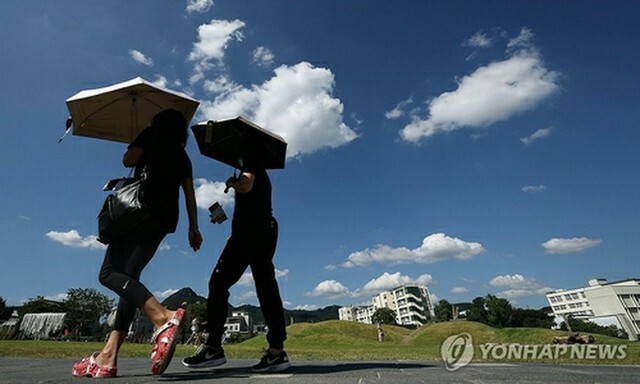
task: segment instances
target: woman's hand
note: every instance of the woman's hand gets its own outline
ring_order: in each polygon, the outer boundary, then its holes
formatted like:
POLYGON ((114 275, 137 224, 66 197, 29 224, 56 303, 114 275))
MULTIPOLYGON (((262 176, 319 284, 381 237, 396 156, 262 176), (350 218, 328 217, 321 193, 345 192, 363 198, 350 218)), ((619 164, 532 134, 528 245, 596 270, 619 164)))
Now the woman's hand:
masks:
POLYGON ((189 227, 189 233, 188 237, 189 239, 189 243, 191 247, 194 251, 198 251, 199 250, 202 243, 202 237, 198 228, 196 226, 195 228, 191 227, 190 229, 189 227))

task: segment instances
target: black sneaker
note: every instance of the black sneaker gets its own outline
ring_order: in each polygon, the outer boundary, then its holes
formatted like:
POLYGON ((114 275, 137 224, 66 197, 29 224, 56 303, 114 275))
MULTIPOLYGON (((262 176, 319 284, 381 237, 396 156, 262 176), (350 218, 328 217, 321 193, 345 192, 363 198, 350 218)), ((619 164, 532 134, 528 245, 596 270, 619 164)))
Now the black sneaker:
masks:
POLYGON ((265 351, 259 363, 253 366, 252 369, 253 372, 261 373, 270 372, 281 372, 287 370, 291 365, 288 357, 285 351, 283 349, 279 354, 275 355, 270 354, 268 351, 265 351))
POLYGON ((187 367, 192 368, 201 368, 214 367, 219 366, 226 363, 226 359, 223 348, 214 348, 209 346, 205 344, 201 344, 195 353, 191 356, 183 359, 182 363, 187 367))

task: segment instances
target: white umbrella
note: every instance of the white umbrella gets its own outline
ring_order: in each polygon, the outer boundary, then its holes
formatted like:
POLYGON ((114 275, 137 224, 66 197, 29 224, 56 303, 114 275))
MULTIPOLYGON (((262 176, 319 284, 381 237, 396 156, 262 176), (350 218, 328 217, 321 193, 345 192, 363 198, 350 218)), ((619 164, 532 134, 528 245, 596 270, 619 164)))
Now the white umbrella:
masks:
POLYGON ((72 127, 74 135, 126 143, 130 143, 140 132, 150 124, 152 118, 158 113, 166 109, 173 109, 181 111, 188 123, 192 118, 200 102, 183 93, 157 86, 139 77, 127 81, 101 88, 80 91, 66 100, 71 117, 67 124, 67 133, 72 127))

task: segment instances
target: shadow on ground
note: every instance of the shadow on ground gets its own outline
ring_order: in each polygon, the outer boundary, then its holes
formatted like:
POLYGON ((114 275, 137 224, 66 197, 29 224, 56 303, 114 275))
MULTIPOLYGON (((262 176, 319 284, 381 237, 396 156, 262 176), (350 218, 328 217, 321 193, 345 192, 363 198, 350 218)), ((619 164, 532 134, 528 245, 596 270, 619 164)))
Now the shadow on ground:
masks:
MULTIPOLYGON (((378 362, 357 362, 330 364, 315 364, 311 363, 297 362, 290 369, 279 374, 292 374, 296 375, 315 374, 325 374, 363 370, 377 370, 419 369, 436 367, 435 365, 416 363, 378 362)), ((204 380, 223 377, 246 378, 257 375, 252 372, 250 367, 224 367, 208 370, 197 370, 186 372, 166 373, 161 376, 162 381, 204 380)))

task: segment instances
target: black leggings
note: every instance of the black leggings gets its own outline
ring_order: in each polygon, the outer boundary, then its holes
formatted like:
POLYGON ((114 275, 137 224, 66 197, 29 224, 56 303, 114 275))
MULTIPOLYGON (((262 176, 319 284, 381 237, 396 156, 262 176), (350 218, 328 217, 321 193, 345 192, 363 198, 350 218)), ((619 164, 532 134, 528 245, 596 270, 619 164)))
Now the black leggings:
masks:
POLYGON ((207 328, 209 335, 207 344, 213 347, 217 347, 221 345, 228 309, 229 289, 241 278, 247 267, 251 267, 257 295, 266 324, 268 328, 267 339, 270 347, 277 348, 283 348, 283 344, 286 338, 284 311, 275 274, 275 268, 272 261, 275 253, 278 234, 277 220, 273 219, 262 225, 243 230, 233 230, 212 273, 209 283, 209 290, 207 310, 208 321, 207 328))
POLYGON ((100 283, 120 296, 113 330, 127 332, 135 315, 136 308, 142 308, 143 304, 154 295, 139 281, 142 271, 152 258, 166 234, 164 231, 153 230, 133 233, 114 240, 107 248, 103 263, 99 275, 100 283))

